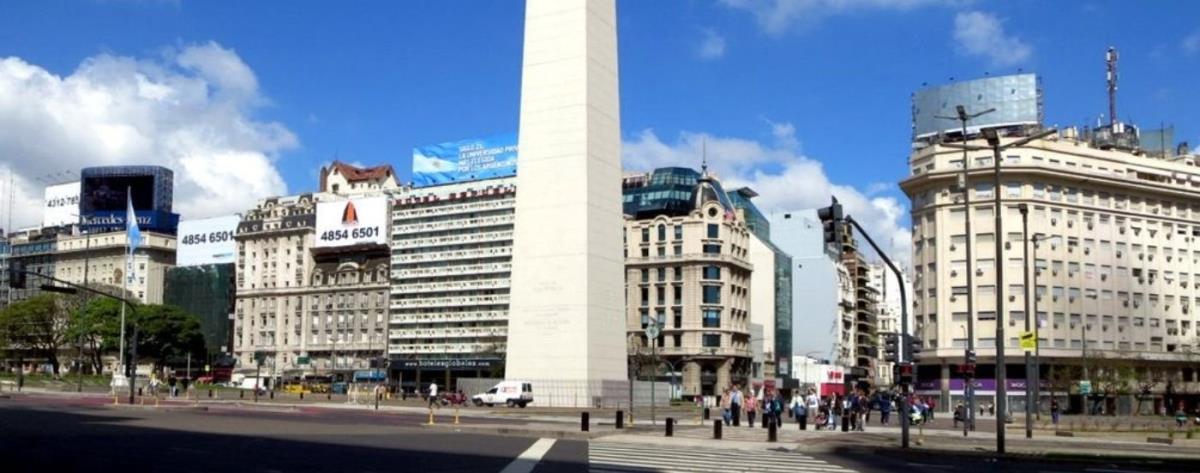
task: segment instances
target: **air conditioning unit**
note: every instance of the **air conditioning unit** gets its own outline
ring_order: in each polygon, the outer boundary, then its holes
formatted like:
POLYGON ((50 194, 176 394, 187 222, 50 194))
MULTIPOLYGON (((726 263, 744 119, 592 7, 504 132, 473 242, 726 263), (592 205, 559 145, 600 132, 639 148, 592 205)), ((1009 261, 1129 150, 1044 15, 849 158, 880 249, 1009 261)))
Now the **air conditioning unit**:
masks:
POLYGON ((1093 228, 1093 224, 1089 222, 1087 225, 1087 229, 1090 230, 1094 229, 1093 228))
POLYGON ((1052 300, 1055 301, 1057 301, 1059 297, 1057 296, 1052 296, 1052 300))
POLYGON ((950 245, 950 250, 952 251, 956 251, 956 245, 952 245, 954 244, 950 245))
POLYGON ((1015 295, 1009 295, 1009 300, 1010 302, 1015 301, 1015 295))
POLYGON ((950 299, 951 302, 956 302, 957 300, 956 296, 951 296, 950 299))
POLYGON ((1152 254, 1151 255, 1150 254, 1148 258, 1151 262, 1152 261, 1154 260, 1154 256, 1156 255, 1152 254))
POLYGON ((1101 274, 1101 280, 1103 281, 1107 279, 1107 274, 1101 274))
POLYGON ((1135 309, 1136 308, 1140 307, 1140 303, 1136 301, 1135 301, 1133 305, 1134 305, 1135 309))
POLYGON ((1168 262, 1171 262, 1173 260, 1173 256, 1169 255, 1167 255, 1166 258, 1168 262))
POLYGON ((1069 302, 1073 302, 1072 303, 1075 301, 1076 297, 1072 296, 1069 297, 1069 302))
POLYGON ((951 277, 955 277, 957 276, 957 272, 956 270, 952 270, 950 274, 951 277))
POLYGON ((976 276, 982 276, 984 273, 982 269, 977 269, 976 272, 976 276))
POLYGON ((1123 301, 1122 300, 1124 308, 1129 306, 1129 301, 1127 300, 1123 301))
POLYGON ((1117 251, 1115 256, 1119 258, 1122 257, 1122 253, 1121 251, 1117 251))
POLYGON ((1084 251, 1085 255, 1091 254, 1090 253, 1090 248, 1085 248, 1084 251))
POLYGON ((1127 229, 1123 226, 1121 227, 1119 227, 1119 233, 1121 234, 1125 234, 1126 230, 1127 229))
POLYGON ((1073 228, 1073 225, 1074 221, 1070 220, 1068 222, 1068 227, 1073 228))
POLYGON ((1005 242, 1005 249, 1011 249, 1011 242, 1005 242))
POLYGON ((1106 332, 1108 330, 1108 326, 1102 326, 1102 331, 1106 332))
POLYGON ((1052 270, 1052 276, 1057 276, 1058 272, 1057 270, 1052 270))
POLYGON ((1140 252, 1138 256, 1139 260, 1144 260, 1145 258, 1145 254, 1140 252))
POLYGON ((1068 277, 1074 277, 1075 273, 1076 272, 1069 272, 1068 275, 1068 277))
POLYGON ((1051 222, 1052 226, 1055 226, 1057 223, 1057 219, 1053 218, 1052 217, 1051 222))
POLYGON ((1118 329, 1119 332, 1123 332, 1124 331, 1124 327, 1123 326, 1119 326, 1118 329))
POLYGON ((1058 329, 1059 328, 1059 324, 1056 323, 1051 326, 1055 329, 1058 329))

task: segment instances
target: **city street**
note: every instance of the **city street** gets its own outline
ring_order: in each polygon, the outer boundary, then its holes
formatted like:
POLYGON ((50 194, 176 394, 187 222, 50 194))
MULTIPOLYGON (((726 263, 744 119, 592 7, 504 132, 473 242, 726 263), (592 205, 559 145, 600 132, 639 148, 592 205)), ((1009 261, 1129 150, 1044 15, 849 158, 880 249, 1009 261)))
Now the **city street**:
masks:
MULTIPOLYGON (((250 406, 174 403, 155 406, 109 406, 102 397, 20 394, 0 398, 0 454, 6 471, 235 471, 270 472, 333 471, 361 472, 394 471, 465 472, 678 471, 755 471, 846 472, 937 471, 968 467, 977 472, 1025 471, 1029 472, 1194 471, 1200 464, 1169 460, 1114 460, 1025 456, 997 459, 981 450, 932 455, 927 451, 900 452, 880 435, 830 433, 768 445, 760 428, 728 428, 725 441, 713 441, 696 428, 681 428, 676 438, 662 438, 654 428, 620 435, 609 430, 590 439, 553 438, 494 433, 472 427, 504 425, 504 419, 463 417, 460 426, 423 427, 426 417, 420 414, 307 407, 298 409, 267 405, 250 406)), ((521 422, 507 421, 516 428, 521 422)))

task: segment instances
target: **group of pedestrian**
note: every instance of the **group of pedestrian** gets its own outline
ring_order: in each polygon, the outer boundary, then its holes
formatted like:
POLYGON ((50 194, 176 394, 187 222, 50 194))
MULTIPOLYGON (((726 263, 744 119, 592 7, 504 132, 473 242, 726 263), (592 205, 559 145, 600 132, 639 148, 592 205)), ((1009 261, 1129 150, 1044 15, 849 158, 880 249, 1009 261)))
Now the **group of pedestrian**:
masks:
POLYGON ((722 419, 726 425, 740 426, 744 414, 748 426, 754 427, 756 418, 761 414, 761 422, 765 424, 771 422, 782 426, 785 403, 780 393, 776 390, 766 389, 760 390, 756 393, 753 389, 748 388, 744 390, 737 384, 723 390, 718 403, 722 410, 722 419))

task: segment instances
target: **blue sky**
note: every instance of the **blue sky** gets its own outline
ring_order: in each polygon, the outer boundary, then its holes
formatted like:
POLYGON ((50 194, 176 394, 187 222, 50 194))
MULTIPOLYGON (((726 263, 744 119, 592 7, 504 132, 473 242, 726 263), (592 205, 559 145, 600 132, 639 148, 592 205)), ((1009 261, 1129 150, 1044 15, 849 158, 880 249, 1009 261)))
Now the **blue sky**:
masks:
MULTIPOLYGON (((414 146, 517 130, 523 15, 522 1, 276 2, 113 0, 82 2, 1 0, 0 9, 0 99, 0 122, 12 125, 0 133, 0 156, 17 174, 18 205, 41 194, 36 178, 83 165, 164 160, 180 173, 180 208, 186 218, 228 212, 267 193, 313 191, 317 167, 335 157, 364 164, 389 163, 406 179, 414 146)), ((1200 2, 1074 2, 930 0, 622 0, 618 1, 622 118, 627 167, 696 163, 700 143, 706 143, 715 168, 729 180, 758 187, 767 210, 819 206, 832 191, 904 246, 907 201, 894 184, 905 175, 910 129, 910 93, 923 85, 1025 70, 1042 74, 1048 125, 1090 122, 1106 110, 1103 59, 1107 45, 1121 50, 1120 117, 1143 125, 1174 124, 1178 138, 1200 146, 1200 119, 1195 112, 1200 72, 1200 2)), ((17 211, 17 221, 36 219, 36 213, 17 211)))

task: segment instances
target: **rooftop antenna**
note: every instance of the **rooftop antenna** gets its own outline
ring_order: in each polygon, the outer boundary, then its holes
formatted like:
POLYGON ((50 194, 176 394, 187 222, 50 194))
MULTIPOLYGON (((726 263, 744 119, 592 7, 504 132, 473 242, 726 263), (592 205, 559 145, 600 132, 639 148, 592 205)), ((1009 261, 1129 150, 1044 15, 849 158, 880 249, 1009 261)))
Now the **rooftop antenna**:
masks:
POLYGON ((1109 118, 1110 126, 1115 126, 1117 114, 1116 109, 1116 99, 1118 76, 1117 61, 1118 63, 1118 53, 1115 47, 1110 46, 1107 50, 1106 55, 1106 66, 1107 72, 1106 76, 1109 107, 1109 118))
POLYGON ((706 145, 706 137, 702 139, 702 175, 707 176, 707 168, 706 145))

